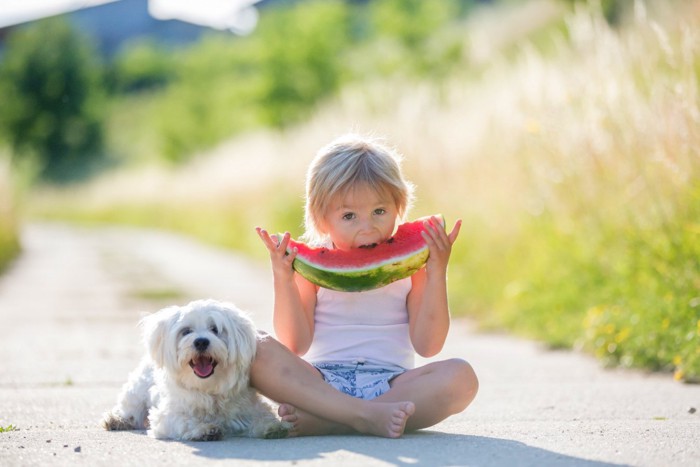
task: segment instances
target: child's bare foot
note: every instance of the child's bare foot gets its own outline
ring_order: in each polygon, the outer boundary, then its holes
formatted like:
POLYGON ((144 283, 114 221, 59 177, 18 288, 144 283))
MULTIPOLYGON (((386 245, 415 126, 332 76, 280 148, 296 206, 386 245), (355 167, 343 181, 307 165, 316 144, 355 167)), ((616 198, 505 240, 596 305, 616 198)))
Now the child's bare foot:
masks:
POLYGON ((293 406, 285 403, 280 405, 278 409, 278 414, 282 420, 292 424, 293 428, 289 433, 288 437, 307 436, 315 436, 337 434, 346 434, 354 432, 350 427, 335 423, 325 419, 317 417, 293 406))
POLYGON ((411 402, 375 402, 366 410, 367 414, 367 418, 361 419, 356 427, 359 432, 385 437, 397 438, 403 435, 408 418, 415 412, 415 405, 411 402))
POLYGON ((353 423, 353 427, 336 423, 313 415, 289 404, 280 404, 278 413, 282 420, 291 423, 294 427, 290 433, 289 437, 341 434, 356 432, 391 438, 398 438, 403 434, 408 418, 416 411, 413 402, 375 402, 362 413, 357 413, 357 418, 353 423))

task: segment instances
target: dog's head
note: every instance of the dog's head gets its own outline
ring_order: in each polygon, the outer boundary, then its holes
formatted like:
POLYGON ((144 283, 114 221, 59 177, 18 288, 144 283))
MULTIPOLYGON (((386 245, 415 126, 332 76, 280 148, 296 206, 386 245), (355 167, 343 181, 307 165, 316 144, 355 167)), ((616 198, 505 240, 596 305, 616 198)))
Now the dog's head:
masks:
POLYGON ((248 371, 254 357, 256 348, 256 332, 251 320, 233 305, 213 300, 198 300, 181 307, 177 306, 166 308, 144 318, 140 323, 143 329, 146 347, 156 367, 164 369, 178 384, 188 389, 194 389, 212 393, 219 393, 236 389, 248 384, 248 371))

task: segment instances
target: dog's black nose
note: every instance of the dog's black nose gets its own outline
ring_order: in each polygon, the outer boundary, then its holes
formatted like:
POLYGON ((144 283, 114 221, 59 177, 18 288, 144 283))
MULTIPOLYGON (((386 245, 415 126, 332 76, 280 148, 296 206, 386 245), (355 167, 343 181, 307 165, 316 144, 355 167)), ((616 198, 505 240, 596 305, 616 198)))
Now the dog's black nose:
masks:
POLYGON ((198 338, 194 340, 194 346, 199 352, 206 350, 208 347, 210 342, 209 339, 205 338, 198 338))

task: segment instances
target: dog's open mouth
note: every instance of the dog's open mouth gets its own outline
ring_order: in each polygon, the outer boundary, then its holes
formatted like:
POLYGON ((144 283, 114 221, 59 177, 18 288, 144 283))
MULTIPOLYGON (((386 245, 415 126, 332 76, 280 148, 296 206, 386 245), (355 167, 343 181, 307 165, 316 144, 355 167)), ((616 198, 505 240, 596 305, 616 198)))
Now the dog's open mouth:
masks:
POLYGON ((217 364, 217 362, 208 356, 201 355, 192 359, 189 363, 190 366, 193 370, 196 375, 201 378, 207 378, 212 375, 217 364))

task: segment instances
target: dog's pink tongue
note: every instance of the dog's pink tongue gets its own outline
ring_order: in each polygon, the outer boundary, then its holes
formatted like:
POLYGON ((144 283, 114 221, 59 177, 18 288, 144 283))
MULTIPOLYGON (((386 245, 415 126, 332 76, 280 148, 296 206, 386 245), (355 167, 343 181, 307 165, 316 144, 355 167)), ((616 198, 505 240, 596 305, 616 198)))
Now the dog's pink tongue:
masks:
POLYGON ((193 371, 200 377, 205 378, 209 376, 213 373, 214 369, 213 360, 210 358, 201 357, 194 360, 193 371))

